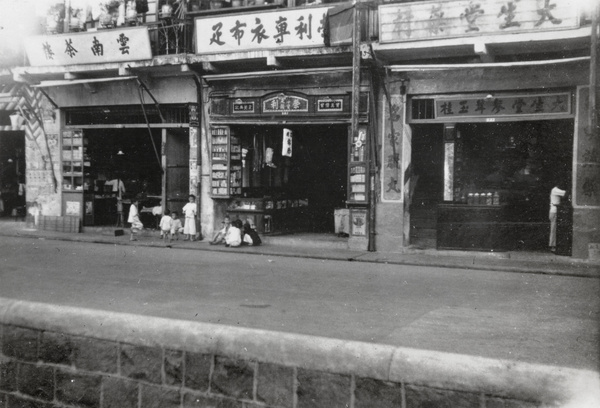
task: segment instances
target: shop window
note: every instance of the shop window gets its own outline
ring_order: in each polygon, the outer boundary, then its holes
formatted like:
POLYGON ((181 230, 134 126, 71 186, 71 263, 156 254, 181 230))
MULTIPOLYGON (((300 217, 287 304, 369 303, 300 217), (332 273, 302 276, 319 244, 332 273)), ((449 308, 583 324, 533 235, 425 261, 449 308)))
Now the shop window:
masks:
POLYGON ((445 199, 468 205, 505 205, 511 208, 510 214, 514 221, 535 222, 545 221, 547 217, 548 195, 556 180, 571 180, 572 146, 572 128, 571 121, 534 121, 497 124, 458 124, 454 142, 454 172, 452 197, 444 195, 445 199))
POLYGON ((434 118, 434 99, 412 99, 410 106, 411 108, 411 117, 413 120, 432 119, 434 118))
MULTIPOLYGON (((114 106, 97 107, 91 107, 80 109, 66 109, 66 126, 96 125, 101 124, 145 124, 146 120, 144 113, 139 105, 131 106, 114 106)), ((160 105, 160 111, 165 119, 165 123, 189 123, 189 111, 187 106, 183 105, 160 105)), ((162 123, 157 107, 152 106, 145 106, 145 112, 149 123, 162 123)))

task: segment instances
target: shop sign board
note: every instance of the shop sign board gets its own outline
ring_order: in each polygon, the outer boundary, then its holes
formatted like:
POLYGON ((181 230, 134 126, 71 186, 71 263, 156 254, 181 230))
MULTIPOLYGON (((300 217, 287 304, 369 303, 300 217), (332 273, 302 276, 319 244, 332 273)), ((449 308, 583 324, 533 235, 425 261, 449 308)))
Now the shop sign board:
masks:
POLYGON ((385 43, 452 38, 479 35, 492 35, 519 32, 538 32, 579 28, 579 11, 572 0, 521 0, 517 1, 489 0, 482 2, 466 0, 456 1, 431 1, 383 5, 379 6, 380 42, 385 43))
POLYGON ((281 94, 264 99, 262 105, 263 113, 279 113, 286 116, 289 113, 308 113, 308 105, 309 107, 308 99, 298 96, 292 95, 281 94))
POLYGON ((461 118, 486 118, 493 122, 496 117, 504 117, 509 118, 531 116, 563 116, 571 114, 571 96, 569 92, 560 93, 498 96, 489 97, 479 96, 471 96, 447 98, 440 98, 435 100, 435 119, 447 120, 461 118))
POLYGON ((134 27, 129 28, 102 30, 90 32, 72 33, 56 35, 33 36, 25 39, 25 47, 31 66, 57 66, 131 61, 152 59, 152 54, 147 27, 134 27))
POLYGON ((228 15, 222 15, 214 17, 199 17, 195 19, 196 54, 251 51, 256 50, 267 50, 300 47, 325 47, 324 29, 328 7, 319 7, 317 8, 289 9, 255 13, 228 15))
POLYGON ((238 99, 232 102, 232 110, 233 114, 244 114, 255 113, 255 105, 254 101, 243 101, 240 99, 238 99))
POLYGON ((317 99, 317 112, 343 112, 343 99, 336 99, 327 98, 323 99, 317 99))

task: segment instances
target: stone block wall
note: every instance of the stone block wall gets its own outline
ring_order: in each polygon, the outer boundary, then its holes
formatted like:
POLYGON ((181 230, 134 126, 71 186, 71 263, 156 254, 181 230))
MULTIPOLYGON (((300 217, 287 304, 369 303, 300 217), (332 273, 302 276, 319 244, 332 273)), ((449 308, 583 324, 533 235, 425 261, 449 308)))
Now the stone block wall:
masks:
POLYGON ((146 317, 10 301, 0 300, 0 408, 210 408, 344 408, 389 407, 412 408, 424 407, 523 408, 559 406, 578 391, 567 383, 574 379, 587 388, 598 376, 556 367, 522 366, 469 357, 312 337, 146 317))

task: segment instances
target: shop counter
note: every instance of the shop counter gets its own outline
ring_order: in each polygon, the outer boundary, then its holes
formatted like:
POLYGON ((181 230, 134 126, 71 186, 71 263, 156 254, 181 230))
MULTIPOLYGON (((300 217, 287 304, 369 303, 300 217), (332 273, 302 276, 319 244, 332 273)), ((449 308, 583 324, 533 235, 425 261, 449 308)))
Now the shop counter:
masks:
POLYGON ((437 218, 437 249, 455 249, 496 251, 519 250, 539 250, 546 248, 549 231, 549 222, 529 218, 527 213, 521 207, 512 205, 477 205, 455 204, 439 204, 437 218))
POLYGON ((438 206, 437 223, 437 245, 438 249, 497 250, 508 250, 510 245, 507 239, 507 226, 502 222, 506 220, 506 207, 502 205, 472 205, 450 204, 442 204, 438 206))
POLYGON ((237 200, 231 203, 227 210, 227 214, 232 220, 239 219, 244 223, 248 220, 256 226, 256 231, 260 234, 269 234, 301 231, 306 230, 310 227, 311 219, 310 213, 311 209, 308 205, 308 200, 290 199, 252 198, 237 200))

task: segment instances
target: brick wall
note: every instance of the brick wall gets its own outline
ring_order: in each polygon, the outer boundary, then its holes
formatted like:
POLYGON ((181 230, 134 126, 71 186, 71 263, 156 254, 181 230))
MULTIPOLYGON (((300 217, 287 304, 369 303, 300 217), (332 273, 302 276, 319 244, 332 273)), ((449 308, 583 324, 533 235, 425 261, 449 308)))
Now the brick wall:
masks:
POLYGON ((469 364, 467 356, 453 357, 444 362, 439 370, 447 373, 433 372, 431 358, 417 353, 407 357, 408 349, 395 349, 396 357, 405 362, 395 363, 384 358, 391 347, 257 331, 138 316, 53 307, 43 313, 45 305, 17 304, 3 309, 0 300, 0 408, 160 408, 206 407, 217 408, 273 408, 454 407, 497 408, 562 406, 559 400, 564 397, 565 378, 572 377, 573 371, 554 368, 554 374, 513 364, 505 374, 503 364, 479 368, 469 364), (392 374, 398 368, 406 380, 398 380, 402 375, 392 374), (468 372, 482 371, 470 378, 468 372), (415 366, 410 359, 421 362, 415 366))

